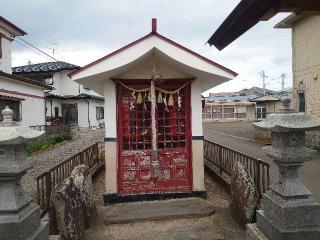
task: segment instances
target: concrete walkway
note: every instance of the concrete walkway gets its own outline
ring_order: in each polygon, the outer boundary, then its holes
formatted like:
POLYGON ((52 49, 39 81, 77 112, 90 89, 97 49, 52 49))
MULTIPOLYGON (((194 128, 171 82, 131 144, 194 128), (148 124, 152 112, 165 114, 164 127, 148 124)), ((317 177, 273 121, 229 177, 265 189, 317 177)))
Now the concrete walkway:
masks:
MULTIPOLYGON (((270 163, 271 164, 270 171, 271 183, 275 181, 278 175, 278 171, 277 167, 274 163, 269 157, 265 155, 262 149, 264 145, 255 142, 247 141, 236 138, 229 136, 232 132, 231 130, 234 129, 235 135, 239 135, 239 131, 234 128, 229 128, 229 123, 224 123, 224 128, 222 127, 222 123, 219 123, 218 128, 220 132, 225 128, 226 130, 226 134, 218 133, 215 128, 215 123, 209 124, 204 124, 204 137, 209 140, 236 150, 255 157, 270 163)), ((320 157, 318 156, 312 160, 304 163, 304 166, 300 170, 300 177, 302 181, 306 186, 314 195, 317 200, 320 201, 320 174, 319 176, 320 168, 320 157)), ((236 123, 231 123, 233 127, 236 123)), ((243 124, 238 126, 240 128, 243 124)))
MULTIPOLYGON (((231 216, 229 206, 229 194, 209 176, 205 175, 205 183, 208 194, 208 199, 198 199, 202 206, 204 206, 203 210, 207 209, 206 216, 191 218, 187 216, 180 219, 170 219, 166 218, 161 220, 147 220, 128 223, 114 224, 105 225, 106 214, 105 209, 109 208, 102 205, 102 195, 104 192, 104 172, 101 172, 94 181, 93 185, 96 204, 97 204, 97 215, 94 219, 91 229, 86 230, 81 239, 84 240, 171 240, 192 240, 196 239, 207 240, 246 240, 245 230, 235 223, 231 216), (215 213, 211 214, 214 208, 215 213)), ((177 200, 171 200, 167 201, 146 202, 136 203, 131 203, 134 208, 141 203, 141 210, 127 209, 132 212, 137 211, 141 214, 144 207, 151 206, 162 208, 162 209, 167 207, 161 207, 162 203, 170 202, 177 203, 177 200)), ((184 201, 184 211, 188 209, 188 202, 193 202, 192 198, 184 201)), ((114 205, 116 210, 118 205, 114 205)), ((124 207, 121 211, 125 211, 124 207)), ((160 209, 155 212, 160 212, 160 209)))
POLYGON ((203 199, 199 198, 186 198, 182 199, 175 199, 159 201, 150 201, 130 203, 116 204, 100 208, 102 210, 105 217, 105 222, 107 225, 112 224, 116 224, 129 223, 141 221, 155 221, 169 219, 177 219, 190 218, 203 217, 212 215, 215 211, 214 206, 207 201, 203 199))

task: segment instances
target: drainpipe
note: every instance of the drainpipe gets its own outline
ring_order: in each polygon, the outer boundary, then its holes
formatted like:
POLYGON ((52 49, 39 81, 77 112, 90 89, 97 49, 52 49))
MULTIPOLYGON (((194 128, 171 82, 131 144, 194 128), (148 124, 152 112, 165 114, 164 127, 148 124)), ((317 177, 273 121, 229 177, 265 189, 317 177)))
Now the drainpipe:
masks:
POLYGON ((52 100, 50 100, 51 110, 51 121, 53 116, 52 107, 52 100))
POLYGON ((88 106, 88 122, 89 130, 91 127, 90 121, 89 108, 90 108, 89 101, 88 100, 84 100, 87 102, 88 106))

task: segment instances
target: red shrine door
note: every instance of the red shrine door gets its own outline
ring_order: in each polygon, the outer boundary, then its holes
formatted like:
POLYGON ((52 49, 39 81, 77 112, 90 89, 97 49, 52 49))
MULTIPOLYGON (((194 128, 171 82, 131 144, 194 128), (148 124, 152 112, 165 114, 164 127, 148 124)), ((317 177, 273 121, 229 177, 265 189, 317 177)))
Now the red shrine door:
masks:
MULTIPOLYGON (((147 100, 147 93, 141 93, 143 101, 141 104, 135 103, 132 109, 132 103, 137 96, 132 96, 132 92, 118 84, 117 91, 118 123, 118 186, 120 195, 152 193, 189 192, 192 190, 191 171, 191 148, 190 103, 190 85, 188 85, 178 93, 181 98, 180 108, 178 105, 178 94, 172 95, 174 102, 173 106, 166 106, 163 102, 157 103, 156 113, 157 143, 159 155, 158 159, 159 163, 160 173, 158 177, 151 177, 151 118, 151 102, 147 100)), ((162 94, 163 98, 169 99, 169 95, 162 94)), ((159 92, 155 91, 158 99, 159 92)), ((132 88, 139 88, 131 85, 132 88)), ((179 88, 178 86, 172 90, 179 88)))

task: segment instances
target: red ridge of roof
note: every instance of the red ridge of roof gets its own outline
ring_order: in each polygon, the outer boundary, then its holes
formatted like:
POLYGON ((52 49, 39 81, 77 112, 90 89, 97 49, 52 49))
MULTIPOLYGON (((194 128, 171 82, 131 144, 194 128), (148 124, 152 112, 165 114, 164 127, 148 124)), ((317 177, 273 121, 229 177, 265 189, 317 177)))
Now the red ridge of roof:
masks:
POLYGON ((0 21, 3 21, 4 22, 13 28, 17 31, 21 33, 21 35, 23 35, 27 34, 25 31, 18 27, 17 26, 6 19, 4 17, 0 16, 0 21))
POLYGON ((116 54, 125 50, 132 46, 133 46, 142 41, 152 36, 155 36, 189 53, 209 63, 210 64, 215 66, 229 73, 235 77, 239 74, 235 72, 201 55, 181 45, 174 41, 163 36, 156 32, 151 32, 143 37, 115 51, 84 66, 68 74, 69 78, 70 77, 94 65, 112 56, 116 55, 116 54))

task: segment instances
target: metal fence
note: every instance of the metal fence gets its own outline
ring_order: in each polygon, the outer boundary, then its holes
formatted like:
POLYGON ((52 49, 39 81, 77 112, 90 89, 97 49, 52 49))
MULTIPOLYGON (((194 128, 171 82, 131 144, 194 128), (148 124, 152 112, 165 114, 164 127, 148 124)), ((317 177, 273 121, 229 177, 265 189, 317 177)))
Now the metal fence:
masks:
POLYGON ((93 175, 103 164, 104 160, 101 156, 103 145, 98 143, 96 143, 78 153, 66 160, 56 165, 47 171, 43 173, 36 178, 37 184, 37 194, 36 199, 37 203, 43 211, 42 214, 43 215, 49 210, 50 206, 50 199, 53 192, 55 191, 58 184, 62 183, 65 179, 69 177, 73 169, 77 166, 83 164, 87 165, 90 169, 90 171, 93 175))
POLYGON ((42 125, 30 126, 30 128, 31 128, 38 131, 45 131, 47 136, 55 135, 64 133, 69 132, 70 132, 70 125, 68 124, 61 124, 57 125, 42 125))
POLYGON ((214 171, 221 177, 225 176, 231 178, 231 174, 233 165, 237 160, 244 166, 246 170, 251 176, 255 184, 257 190, 260 196, 268 189, 270 182, 270 177, 269 172, 270 168, 270 164, 257 158, 251 156, 238 151, 234 150, 222 145, 206 140, 204 140, 204 160, 213 165, 217 171, 214 171))

